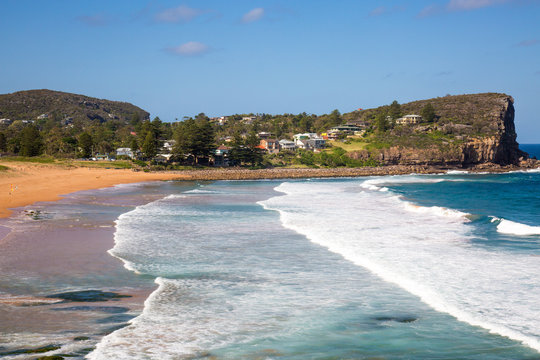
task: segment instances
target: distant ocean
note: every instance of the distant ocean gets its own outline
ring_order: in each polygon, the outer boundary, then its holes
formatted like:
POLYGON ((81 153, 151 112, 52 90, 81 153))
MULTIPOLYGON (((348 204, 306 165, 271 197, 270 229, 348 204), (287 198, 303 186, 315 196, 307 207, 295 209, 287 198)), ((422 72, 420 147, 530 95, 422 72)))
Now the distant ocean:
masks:
POLYGON ((540 144, 520 144, 520 148, 524 151, 528 153, 531 157, 535 157, 538 159, 540 159, 540 144))
MULTIPOLYGON (((85 346, 95 339, 85 358, 96 359, 498 359, 539 359, 540 351, 540 171, 501 174, 471 174, 456 171, 443 175, 413 175, 358 178, 255 181, 219 181, 188 184, 167 182, 89 192, 62 205, 44 206, 56 218, 100 218, 105 210, 114 224, 114 247, 108 251, 127 270, 101 271, 99 277, 74 274, 68 289, 96 288, 99 283, 112 284, 122 293, 151 285, 155 286, 137 317, 123 316, 129 325, 90 339, 85 346), (114 199, 124 199, 130 206, 114 207, 114 199)), ((39 288, 43 295, 59 287, 58 275, 38 282, 24 274, 12 274, 3 284, 15 284, 10 292, 20 291, 22 286, 39 288)), ((99 318, 97 311, 88 330, 125 313, 99 318)), ((61 331, 56 330, 63 354, 79 344, 64 345, 61 331)), ((71 314, 80 311, 88 319, 92 309, 70 306, 71 314)), ((45 219, 31 224, 58 224, 45 219)), ((9 342, 2 342, 0 348, 11 349, 9 342)), ((113 303, 95 310, 114 308, 113 303)))

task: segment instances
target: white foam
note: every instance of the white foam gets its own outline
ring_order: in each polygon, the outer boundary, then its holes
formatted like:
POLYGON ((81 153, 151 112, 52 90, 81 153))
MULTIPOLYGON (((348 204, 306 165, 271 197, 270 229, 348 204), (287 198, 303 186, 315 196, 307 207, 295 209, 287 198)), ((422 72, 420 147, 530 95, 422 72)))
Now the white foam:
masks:
MULTIPOLYGON (((349 193, 345 189, 351 186, 350 182, 333 182, 331 188, 326 184, 290 183, 281 184, 275 189, 287 195, 272 198, 262 203, 266 208, 279 211, 282 224, 306 236, 313 242, 323 246, 356 264, 365 267, 386 281, 393 283, 416 295, 424 302, 439 311, 448 313, 460 320, 521 342, 540 351, 540 308, 537 303, 540 296, 540 264, 535 257, 524 254, 489 251, 471 244, 466 214, 455 210, 436 207, 417 207, 404 201, 390 192, 373 192, 349 193)), ((367 188, 376 184, 369 179, 362 187, 367 188)), ((377 179, 377 184, 395 180, 377 179)))
POLYGON ((508 220, 503 219, 499 219, 500 221, 497 227, 497 231, 500 233, 522 236, 540 235, 540 226, 532 226, 508 220))
POLYGON ((469 172, 464 170, 449 170, 445 173, 449 175, 454 175, 469 174, 469 172))

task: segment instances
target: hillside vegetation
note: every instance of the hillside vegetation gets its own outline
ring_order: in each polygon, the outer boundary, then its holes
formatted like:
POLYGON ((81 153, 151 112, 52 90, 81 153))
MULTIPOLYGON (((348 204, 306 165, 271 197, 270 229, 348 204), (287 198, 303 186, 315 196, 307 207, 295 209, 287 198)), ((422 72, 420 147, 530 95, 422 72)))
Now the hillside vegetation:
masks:
POLYGON ((41 115, 46 115, 47 117, 59 122, 68 119, 76 123, 81 122, 85 124, 89 124, 95 121, 103 122, 112 120, 116 120, 120 122, 129 122, 135 115, 144 120, 149 120, 149 113, 129 103, 99 99, 81 95, 49 90, 30 90, 0 95, 0 118, 5 118, 13 120, 35 120, 41 115))

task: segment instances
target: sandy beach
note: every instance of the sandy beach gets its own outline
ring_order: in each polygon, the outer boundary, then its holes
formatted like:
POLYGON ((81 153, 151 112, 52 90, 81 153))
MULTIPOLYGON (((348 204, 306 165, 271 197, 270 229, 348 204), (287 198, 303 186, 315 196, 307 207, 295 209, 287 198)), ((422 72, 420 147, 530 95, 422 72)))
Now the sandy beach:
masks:
POLYGON ((181 178, 180 174, 164 173, 155 173, 137 172, 126 169, 107 169, 76 167, 63 167, 55 165, 18 162, 0 162, 1 165, 8 166, 9 170, 0 172, 0 217, 8 217, 12 211, 8 209, 29 205, 36 202, 58 200, 63 195, 78 191, 102 188, 119 184, 123 184, 148 181, 167 180, 181 178))

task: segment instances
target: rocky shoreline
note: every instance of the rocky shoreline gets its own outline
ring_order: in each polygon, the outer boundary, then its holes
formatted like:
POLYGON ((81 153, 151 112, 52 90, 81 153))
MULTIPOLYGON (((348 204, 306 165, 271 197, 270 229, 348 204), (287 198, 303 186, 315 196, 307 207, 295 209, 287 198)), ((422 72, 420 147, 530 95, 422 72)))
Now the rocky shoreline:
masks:
POLYGON ((173 172, 168 172, 179 176, 174 180, 248 180, 271 179, 306 178, 349 177, 376 176, 417 174, 440 174, 449 171, 459 171, 478 172, 501 173, 513 171, 528 170, 534 169, 540 167, 540 161, 533 160, 529 160, 520 164, 520 166, 513 165, 501 166, 502 165, 488 163, 466 168, 460 167, 437 166, 421 165, 390 165, 378 167, 346 168, 278 168, 258 169, 232 168, 189 170, 173 172))

